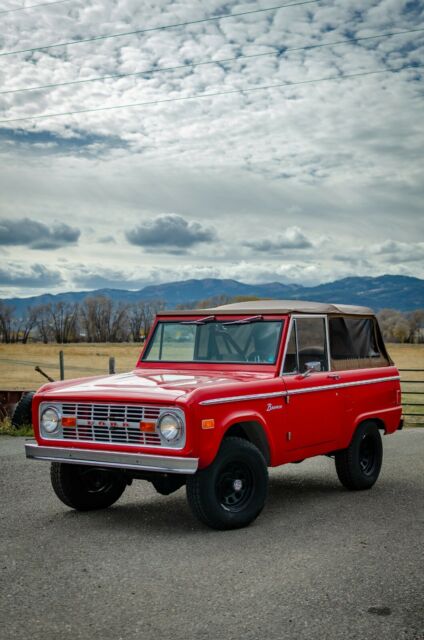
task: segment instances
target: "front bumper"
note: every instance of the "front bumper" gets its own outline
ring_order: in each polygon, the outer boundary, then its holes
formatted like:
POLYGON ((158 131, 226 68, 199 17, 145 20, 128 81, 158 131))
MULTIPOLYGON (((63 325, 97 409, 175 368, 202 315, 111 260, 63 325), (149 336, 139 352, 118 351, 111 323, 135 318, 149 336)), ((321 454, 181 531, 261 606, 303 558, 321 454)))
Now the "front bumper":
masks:
POLYGON ((33 441, 25 443, 26 457, 32 459, 101 467, 149 471, 166 473, 187 474, 194 474, 198 467, 198 458, 192 458, 133 453, 99 450, 92 450, 64 447, 42 446, 33 441))

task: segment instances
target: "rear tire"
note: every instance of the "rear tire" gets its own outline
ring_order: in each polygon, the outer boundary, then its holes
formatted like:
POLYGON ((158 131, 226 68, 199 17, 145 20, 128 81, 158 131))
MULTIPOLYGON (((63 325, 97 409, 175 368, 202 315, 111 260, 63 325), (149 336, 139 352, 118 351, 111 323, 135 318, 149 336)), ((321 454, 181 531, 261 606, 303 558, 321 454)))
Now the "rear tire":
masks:
POLYGON ((193 513, 199 520, 212 528, 222 530, 239 528, 249 525, 262 511, 266 499, 268 486, 268 469, 262 453, 250 442, 241 438, 229 437, 223 441, 220 449, 213 463, 208 467, 188 477, 186 486, 188 502, 193 513))
POLYGON ((15 410, 12 417, 12 426, 17 429, 26 426, 32 426, 32 401, 34 394, 32 391, 23 395, 16 406, 15 410))
POLYGON ((58 498, 66 505, 77 510, 86 511, 107 508, 117 501, 125 490, 127 483, 123 475, 116 471, 83 465, 53 462, 51 466, 51 483, 58 498))
POLYGON ((363 490, 370 489, 375 483, 378 478, 382 466, 383 452, 382 441, 380 433, 375 423, 370 420, 359 425, 349 446, 345 449, 335 453, 335 464, 338 477, 343 486, 350 490, 363 490))

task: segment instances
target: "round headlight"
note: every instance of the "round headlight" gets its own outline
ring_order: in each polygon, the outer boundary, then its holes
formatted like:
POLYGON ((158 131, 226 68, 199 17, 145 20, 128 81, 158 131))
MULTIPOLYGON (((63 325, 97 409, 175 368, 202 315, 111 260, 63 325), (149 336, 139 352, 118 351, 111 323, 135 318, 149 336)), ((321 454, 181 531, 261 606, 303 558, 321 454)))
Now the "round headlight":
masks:
POLYGON ((55 409, 50 407, 43 411, 41 418, 41 426, 44 431, 49 434, 54 433, 58 429, 60 422, 60 416, 59 412, 55 409))
POLYGON ((177 415, 169 413, 164 413, 160 418, 158 423, 158 427, 161 434, 167 441, 172 441, 177 439, 181 435, 182 429, 182 421, 177 415))

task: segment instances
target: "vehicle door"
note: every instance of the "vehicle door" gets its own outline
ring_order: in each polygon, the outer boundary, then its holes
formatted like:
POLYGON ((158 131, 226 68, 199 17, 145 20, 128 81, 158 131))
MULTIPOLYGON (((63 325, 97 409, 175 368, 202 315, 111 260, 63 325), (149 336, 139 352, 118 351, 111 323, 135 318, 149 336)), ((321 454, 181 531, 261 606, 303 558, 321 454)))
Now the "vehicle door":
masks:
POLYGON ((339 392, 334 386, 337 381, 329 366, 328 329, 326 316, 292 316, 289 330, 282 370, 282 376, 287 392, 284 428, 286 447, 290 449, 304 449, 316 447, 331 451, 331 444, 339 440, 342 420, 339 392))

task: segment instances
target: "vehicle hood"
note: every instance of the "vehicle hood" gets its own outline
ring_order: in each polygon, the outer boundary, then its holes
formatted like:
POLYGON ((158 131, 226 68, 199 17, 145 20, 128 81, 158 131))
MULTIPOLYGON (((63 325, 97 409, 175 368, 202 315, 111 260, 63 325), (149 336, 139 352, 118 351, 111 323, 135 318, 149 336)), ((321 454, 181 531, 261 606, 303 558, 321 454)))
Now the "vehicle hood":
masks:
POLYGON ((188 396, 197 390, 213 388, 218 389, 233 388, 243 383, 252 382, 271 378, 274 374, 251 372, 206 372, 198 371, 194 372, 180 371, 137 369, 131 372, 101 377, 84 378, 44 385, 39 391, 40 395, 47 396, 52 400, 59 400, 74 399, 87 400, 91 398, 120 401, 124 400, 169 401, 174 401, 178 398, 188 396))

